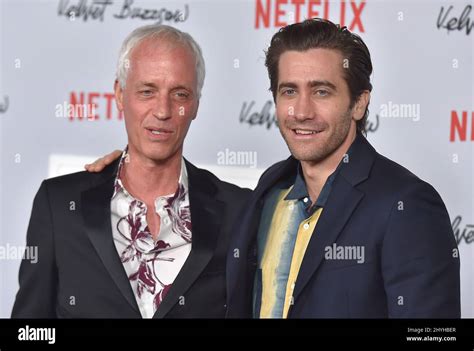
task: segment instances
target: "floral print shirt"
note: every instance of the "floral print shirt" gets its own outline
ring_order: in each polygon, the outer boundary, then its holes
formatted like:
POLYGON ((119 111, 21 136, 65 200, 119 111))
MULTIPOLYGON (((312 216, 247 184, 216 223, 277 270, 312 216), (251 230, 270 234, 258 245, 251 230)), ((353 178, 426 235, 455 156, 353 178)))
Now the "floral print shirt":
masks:
POLYGON ((191 251, 191 243, 192 237, 187 174, 184 159, 182 161, 177 193, 159 197, 155 201, 155 210, 160 218, 160 227, 159 234, 155 243, 148 227, 146 218, 147 208, 146 204, 130 195, 124 187, 120 178, 122 168, 128 157, 126 149, 122 154, 114 186, 114 192, 111 202, 111 214, 113 237, 116 249, 129 279, 139 308, 143 318, 152 318, 162 302, 191 251))

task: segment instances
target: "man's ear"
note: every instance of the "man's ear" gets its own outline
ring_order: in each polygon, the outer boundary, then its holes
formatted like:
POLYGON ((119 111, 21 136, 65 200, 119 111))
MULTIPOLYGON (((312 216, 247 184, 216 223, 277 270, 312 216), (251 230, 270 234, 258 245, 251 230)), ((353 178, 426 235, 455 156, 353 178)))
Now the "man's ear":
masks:
POLYGON ((123 112, 123 90, 118 80, 115 80, 114 86, 115 98, 116 103, 117 107, 120 112, 123 112))
POLYGON ((356 121, 357 121, 361 120, 364 116, 367 107, 370 101, 370 93, 367 89, 361 93, 361 94, 355 104, 352 110, 353 110, 353 114, 352 118, 356 121))

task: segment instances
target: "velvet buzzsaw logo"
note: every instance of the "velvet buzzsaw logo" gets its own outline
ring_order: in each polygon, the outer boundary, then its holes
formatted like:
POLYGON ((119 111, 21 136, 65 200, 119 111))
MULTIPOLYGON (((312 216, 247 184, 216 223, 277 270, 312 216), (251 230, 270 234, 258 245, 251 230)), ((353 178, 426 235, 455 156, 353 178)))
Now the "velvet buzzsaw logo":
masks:
POLYGON ((470 35, 471 32, 474 27, 474 20, 472 20, 470 16, 472 8, 472 5, 466 5, 458 17, 456 14, 456 10, 452 5, 446 8, 443 6, 441 7, 436 24, 438 29, 446 29, 447 33, 454 31, 465 32, 466 35, 470 35))
POLYGON ((453 221, 452 226, 456 241, 457 245, 459 245, 462 243, 466 244, 470 244, 474 242, 474 224, 464 223, 463 222, 462 216, 458 215, 453 221))
POLYGON ((240 123, 247 124, 250 126, 257 126, 255 125, 265 126, 267 130, 274 126, 276 127, 278 126, 276 116, 274 110, 274 105, 271 100, 267 100, 263 106, 261 110, 255 110, 255 101, 247 102, 243 103, 239 118, 240 123))
MULTIPOLYGON (((260 126, 264 127, 268 130, 274 127, 278 129, 278 123, 275 111, 275 106, 273 100, 267 100, 260 109, 253 100, 249 102, 243 102, 239 117, 239 122, 242 124, 247 124, 251 127, 256 126, 260 126)), ((380 125, 380 118, 378 114, 376 114, 373 120, 369 119, 366 124, 366 133, 376 132, 380 125)))
POLYGON ((185 3, 182 9, 169 9, 164 7, 156 8, 145 7, 135 4, 134 0, 124 0, 115 7, 114 0, 81 0, 74 2, 67 0, 60 0, 58 7, 58 16, 65 17, 71 21, 80 20, 86 22, 89 20, 103 22, 110 11, 108 10, 114 7, 112 17, 116 19, 135 19, 152 21, 158 24, 165 22, 185 22, 189 16, 189 6, 185 3))

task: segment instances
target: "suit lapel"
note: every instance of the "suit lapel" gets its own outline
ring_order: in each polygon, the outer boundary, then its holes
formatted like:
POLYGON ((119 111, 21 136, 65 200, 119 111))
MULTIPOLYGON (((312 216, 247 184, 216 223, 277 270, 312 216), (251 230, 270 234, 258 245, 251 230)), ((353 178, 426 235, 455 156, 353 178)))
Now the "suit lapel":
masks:
POLYGON ((119 162, 118 160, 106 168, 102 173, 98 174, 99 180, 98 184, 85 191, 82 192, 82 213, 87 234, 96 251, 113 280, 128 303, 140 314, 130 283, 122 263, 118 255, 113 239, 111 224, 111 218, 110 203, 113 192, 114 182, 119 162))
POLYGON ((343 179, 339 178, 333 184, 333 188, 319 220, 315 228, 305 253, 297 279, 293 296, 295 300, 316 271, 321 263, 323 259, 326 247, 335 243, 342 230, 360 201, 363 198, 364 194, 353 187, 343 179))
POLYGON ((343 163, 339 174, 334 181, 331 192, 313 233, 305 253, 297 279, 293 296, 296 299, 319 267, 322 262, 326 247, 331 246, 335 242, 358 205, 364 196, 364 193, 355 187, 368 178, 374 161, 376 152, 373 148, 362 135, 358 134, 351 148, 349 162, 343 163))
POLYGON ((181 298, 189 288, 197 279, 211 259, 213 255, 218 240, 218 236, 221 230, 221 223, 225 210, 225 204, 215 198, 217 189, 204 172, 198 169, 186 161, 189 185, 189 196, 191 213, 192 229, 192 248, 188 257, 166 296, 160 305, 153 318, 163 318, 179 302, 181 298))

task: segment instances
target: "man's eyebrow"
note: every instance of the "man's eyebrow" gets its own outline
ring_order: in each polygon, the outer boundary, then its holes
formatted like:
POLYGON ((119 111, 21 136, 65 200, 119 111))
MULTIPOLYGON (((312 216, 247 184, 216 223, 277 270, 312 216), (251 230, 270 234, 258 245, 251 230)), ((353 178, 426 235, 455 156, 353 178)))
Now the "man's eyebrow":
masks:
POLYGON ((153 88, 155 88, 156 90, 157 86, 153 83, 151 82, 141 81, 136 84, 138 88, 143 86, 153 88))
POLYGON ((336 85, 326 80, 313 80, 308 83, 309 86, 313 88, 315 87, 319 87, 323 86, 328 87, 336 91, 337 91, 336 85))
POLYGON ((192 92, 193 91, 190 87, 183 85, 178 85, 174 87, 173 86, 172 90, 180 90, 182 89, 187 90, 192 92))
MULTIPOLYGON (((336 85, 326 80, 312 80, 307 83, 308 86, 312 88, 319 87, 323 86, 328 87, 336 91, 337 91, 336 85)), ((297 84, 292 82, 281 82, 278 87, 278 91, 279 90, 283 88, 297 88, 297 84)))
POLYGON ((297 84, 290 82, 281 82, 278 86, 278 90, 279 90, 283 88, 297 88, 297 84))

